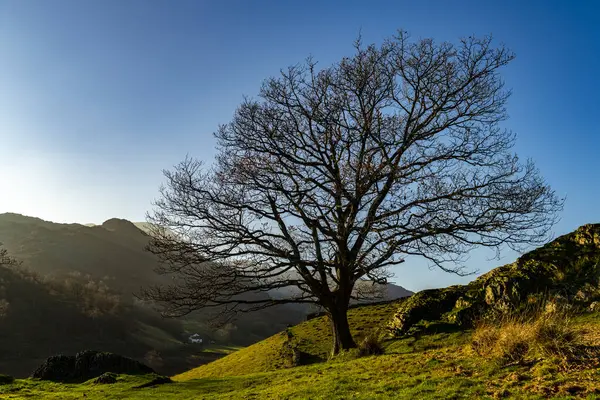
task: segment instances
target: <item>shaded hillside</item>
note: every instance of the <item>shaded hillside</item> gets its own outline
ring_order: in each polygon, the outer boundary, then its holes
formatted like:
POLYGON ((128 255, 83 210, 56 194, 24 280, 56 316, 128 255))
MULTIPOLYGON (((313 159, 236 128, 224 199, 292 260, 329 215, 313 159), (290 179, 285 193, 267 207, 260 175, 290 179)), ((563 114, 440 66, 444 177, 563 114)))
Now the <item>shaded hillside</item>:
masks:
POLYGON ((159 366, 157 370, 164 373, 174 373, 223 355, 188 346, 189 334, 199 333, 206 343, 214 342, 218 345, 244 346, 254 343, 304 319, 306 310, 283 306, 241 316, 223 326, 214 326, 210 312, 197 312, 181 320, 164 320, 149 306, 139 302, 133 295, 142 286, 166 282, 171 278, 158 276, 154 271, 158 261, 144 249, 150 237, 128 220, 111 219, 99 226, 88 226, 77 224, 58 224, 16 214, 0 214, 0 241, 13 257, 22 262, 24 270, 3 272, 6 276, 4 287, 15 297, 10 300, 13 312, 2 326, 6 329, 4 339, 0 344, 0 351, 15 362, 6 361, 4 372, 19 375, 35 365, 35 361, 63 351, 72 353, 87 349, 112 351, 139 358, 150 354, 159 366), (64 330, 44 336, 45 325, 64 330))
MULTIPOLYGON (((121 219, 110 219, 99 225, 62 224, 45 221, 37 218, 8 213, 0 215, 0 241, 12 256, 23 263, 24 267, 41 275, 62 278, 70 277, 74 274, 102 282, 127 297, 139 292, 140 287, 156 284, 171 282, 171 276, 159 276, 155 271, 158 265, 157 258, 145 249, 150 238, 140 227, 147 226, 143 223, 134 223, 121 219)), ((250 295, 268 298, 267 294, 257 293, 250 295)))
POLYGON ((1 214, 0 219, 0 241, 12 256, 22 261, 27 268, 44 275, 65 276, 75 271, 97 280, 101 279, 110 286, 124 293, 130 294, 139 290, 140 286, 161 282, 161 278, 152 270, 158 265, 153 255, 145 251, 145 247, 148 242, 148 236, 129 221, 116 219, 112 219, 99 226, 86 226, 78 224, 59 224, 14 214, 1 214))
POLYGON ((549 298, 555 302, 565 302, 576 308, 584 309, 595 300, 600 300, 600 224, 587 224, 568 234, 564 235, 549 243, 522 256, 514 262, 494 269, 466 285, 457 285, 446 288, 425 290, 414 295, 406 302, 401 305, 390 325, 391 331, 398 335, 406 334, 417 322, 424 320, 432 321, 441 319, 458 325, 469 326, 475 321, 487 315, 501 313, 549 298))
MULTIPOLYGON (((77 275, 83 277, 89 276, 93 281, 100 281, 126 298, 130 298, 143 286, 171 282, 170 278, 157 275, 153 270, 158 266, 156 258, 144 249, 150 239, 144 230, 148 228, 147 223, 134 223, 120 219, 111 219, 99 225, 63 224, 53 223, 36 218, 10 214, 0 214, 0 241, 13 257, 22 261, 25 267, 42 275, 65 279, 77 275)), ((185 319, 186 332, 200 333, 207 339, 232 341, 238 345, 248 345, 269 336, 291 324, 299 323, 308 313, 315 311, 314 307, 290 304, 276 307, 251 314, 239 314, 234 324, 219 328, 219 333, 215 335, 217 328, 205 322, 211 318, 208 311, 194 313, 191 317, 185 319)), ((405 296, 413 293, 395 285, 387 285, 382 291, 382 299, 392 299, 405 296)), ((280 298, 290 296, 291 291, 282 290, 271 293, 250 294, 256 296, 280 298)))
POLYGON ((143 360, 149 351, 155 350, 155 341, 161 341, 160 352, 181 346, 178 336, 181 328, 178 323, 159 319, 152 313, 120 301, 118 297, 108 291, 99 291, 97 286, 89 286, 89 282, 83 282, 78 286, 73 282, 66 284, 62 281, 43 281, 36 275, 10 267, 0 266, 0 298, 4 308, 0 317, 0 373, 7 373, 18 376, 27 376, 45 358, 53 354, 71 353, 87 349, 101 349, 115 352, 143 360), (144 329, 152 325, 152 330, 144 329))
MULTIPOLYGON (((12 256, 23 262, 25 267, 43 275, 66 276, 75 272, 90 276, 96 280, 101 280, 113 288, 127 294, 137 292, 141 286, 169 282, 171 278, 158 276, 153 270, 158 266, 156 258, 145 250, 149 237, 144 230, 148 228, 146 223, 134 223, 120 219, 110 219, 99 225, 64 224, 54 223, 35 218, 10 213, 0 215, 0 241, 12 256)), ((382 296, 381 300, 389 300, 409 295, 413 293, 397 285, 388 284, 385 288, 381 288, 382 296)), ((272 295, 279 298, 289 296, 293 289, 274 291, 272 295)))

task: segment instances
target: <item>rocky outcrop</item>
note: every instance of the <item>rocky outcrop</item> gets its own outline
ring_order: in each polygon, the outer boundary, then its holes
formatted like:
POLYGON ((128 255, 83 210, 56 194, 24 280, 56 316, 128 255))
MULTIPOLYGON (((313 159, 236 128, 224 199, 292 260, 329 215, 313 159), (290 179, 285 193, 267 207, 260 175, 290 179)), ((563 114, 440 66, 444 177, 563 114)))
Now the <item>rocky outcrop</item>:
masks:
POLYGON ((117 374, 111 372, 107 372, 94 379, 93 383, 96 384, 113 384, 117 382, 117 374))
POLYGON ((50 357, 39 367, 34 371, 31 377, 37 379, 54 381, 59 382, 81 382, 98 377, 108 372, 119 374, 129 374, 133 375, 155 373, 151 368, 135 360, 115 354, 111 353, 92 351, 85 351, 72 356, 59 355, 50 357))
POLYGON ((431 320, 429 321, 439 320, 447 311, 452 309, 457 300, 464 294, 464 286, 452 286, 444 289, 434 289, 424 290, 415 294, 399 305, 399 308, 394 317, 393 322, 395 329, 406 331, 421 320, 431 320))
POLYGON ((568 234, 560 237, 546 245, 524 255, 513 263, 499 267, 479 277, 468 285, 422 291, 414 295, 401 305, 390 324, 390 330, 395 335, 405 335, 413 325, 422 320, 441 320, 463 326, 468 326, 486 314, 492 312, 504 313, 523 306, 537 299, 557 296, 563 298, 566 302, 582 309, 588 308, 592 302, 600 299, 600 224, 587 224, 568 234))

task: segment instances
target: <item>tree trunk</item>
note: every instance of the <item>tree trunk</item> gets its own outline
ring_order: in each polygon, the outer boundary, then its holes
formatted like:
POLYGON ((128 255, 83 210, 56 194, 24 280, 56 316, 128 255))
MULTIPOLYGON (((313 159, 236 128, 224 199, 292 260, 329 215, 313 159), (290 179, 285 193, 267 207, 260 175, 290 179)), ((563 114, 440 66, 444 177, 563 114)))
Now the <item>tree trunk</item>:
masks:
POLYGON ((332 330, 333 344, 330 356, 335 356, 342 350, 347 350, 356 347, 356 345, 351 334, 347 317, 347 306, 342 307, 338 306, 328 312, 328 316, 331 322, 332 330))

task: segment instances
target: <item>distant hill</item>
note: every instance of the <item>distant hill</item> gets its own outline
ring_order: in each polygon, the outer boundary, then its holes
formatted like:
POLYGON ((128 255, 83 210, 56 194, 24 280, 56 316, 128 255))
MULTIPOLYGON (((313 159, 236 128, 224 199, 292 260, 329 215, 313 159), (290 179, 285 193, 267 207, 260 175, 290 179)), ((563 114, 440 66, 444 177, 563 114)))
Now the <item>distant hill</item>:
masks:
POLYGON ((200 333, 205 341, 218 344, 242 346, 251 344, 304 319, 306 312, 292 307, 281 306, 251 314, 244 314, 226 325, 219 327, 212 324, 207 313, 198 312, 185 318, 176 320, 164 320, 148 306, 140 303, 133 295, 143 286, 165 282, 171 278, 158 276, 154 271, 158 264, 154 256, 144 249, 150 237, 143 231, 144 224, 134 224, 124 219, 110 219, 100 225, 64 224, 50 222, 37 218, 8 213, 0 215, 0 241, 12 257, 22 262, 22 269, 2 271, 8 277, 4 285, 11 294, 11 315, 0 324, 0 353, 7 357, 17 357, 20 361, 4 365, 0 359, 0 373, 22 374, 40 360, 58 352, 77 351, 91 348, 116 352, 140 359, 153 349, 160 354, 163 371, 170 373, 187 368, 189 359, 193 358, 194 365, 215 357, 215 353, 194 354, 199 350, 186 346, 187 337, 192 333, 200 333), (86 331, 50 331, 46 334, 46 326, 67 328, 74 324, 81 326, 92 326, 86 331), (103 292, 105 298, 79 298, 82 292, 103 292), (119 303, 114 309, 106 301, 119 303), (26 315, 36 315, 28 320, 26 315), (22 354, 24 348, 30 349, 22 354))
POLYGON ((162 278, 153 272, 158 263, 153 255, 144 250, 149 238, 145 233, 129 221, 117 219, 111 219, 98 226, 88 226, 77 224, 60 224, 15 214, 0 214, 0 241, 12 256, 22 261, 25 267, 43 275, 65 276, 76 271, 84 275, 88 275, 95 279, 104 281, 110 286, 129 295, 139 290, 140 286, 162 282, 162 278))
MULTIPOLYGON (((357 281, 355 288, 355 293, 368 293, 369 297, 359 300, 352 300, 350 304, 361 303, 369 303, 394 300, 406 297, 411 296, 414 292, 397 285, 390 283, 383 285, 377 284, 373 285, 372 281, 357 281)), ((269 291, 270 296, 277 299, 286 298, 291 298, 300 294, 299 289, 292 287, 286 287, 269 291)), ((298 306, 307 309, 308 306, 299 304, 298 306)))
POLYGON ((415 293, 401 286, 396 285, 389 282, 386 286, 386 291, 384 296, 386 300, 391 300, 398 299, 410 296, 415 293))

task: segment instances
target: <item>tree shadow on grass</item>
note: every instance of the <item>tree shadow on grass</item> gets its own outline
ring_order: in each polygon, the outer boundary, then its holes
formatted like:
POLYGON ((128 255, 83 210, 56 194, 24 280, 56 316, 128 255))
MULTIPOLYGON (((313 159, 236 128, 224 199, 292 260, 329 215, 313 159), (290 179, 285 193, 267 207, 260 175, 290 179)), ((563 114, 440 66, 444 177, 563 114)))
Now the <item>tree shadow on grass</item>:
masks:
POLYGON ((267 386, 269 381, 266 377, 233 376, 235 377, 213 378, 199 378, 181 382, 177 382, 176 386, 182 391, 189 390, 199 395, 204 393, 219 394, 229 393, 256 387, 257 388, 267 386))

